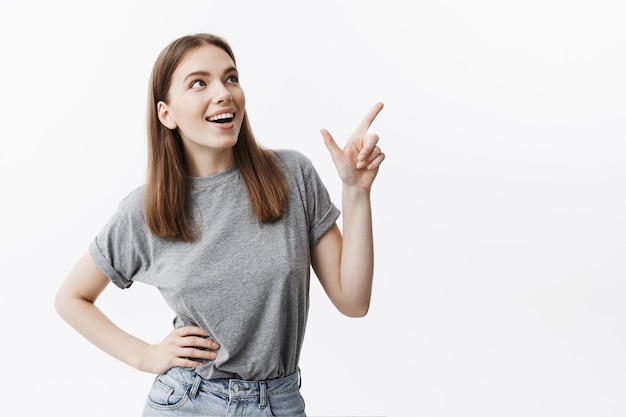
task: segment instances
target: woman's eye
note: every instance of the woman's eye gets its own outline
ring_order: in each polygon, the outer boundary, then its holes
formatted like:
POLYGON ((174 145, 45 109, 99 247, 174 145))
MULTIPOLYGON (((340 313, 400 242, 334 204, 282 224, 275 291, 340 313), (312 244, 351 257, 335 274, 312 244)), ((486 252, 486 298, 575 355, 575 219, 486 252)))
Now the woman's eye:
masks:
POLYGON ((238 77, 236 75, 232 75, 228 77, 227 76, 226 82, 229 83, 238 83, 238 77))
POLYGON ((200 80, 196 80, 191 84, 191 88, 199 88, 207 85, 206 84, 204 81, 200 80))

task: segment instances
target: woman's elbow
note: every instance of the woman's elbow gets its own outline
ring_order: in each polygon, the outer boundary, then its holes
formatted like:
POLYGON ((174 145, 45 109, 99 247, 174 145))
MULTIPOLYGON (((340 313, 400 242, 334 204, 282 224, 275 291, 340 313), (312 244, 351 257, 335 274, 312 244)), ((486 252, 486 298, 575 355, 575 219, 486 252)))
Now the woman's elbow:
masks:
POLYGON ((352 306, 348 308, 345 307, 339 310, 344 315, 351 318, 362 318, 366 316, 369 310, 369 303, 358 306, 352 306))
POLYGON ((63 318, 65 318, 67 308, 68 304, 68 300, 66 294, 61 290, 59 290, 56 294, 54 298, 54 307, 58 315, 62 317, 63 318))

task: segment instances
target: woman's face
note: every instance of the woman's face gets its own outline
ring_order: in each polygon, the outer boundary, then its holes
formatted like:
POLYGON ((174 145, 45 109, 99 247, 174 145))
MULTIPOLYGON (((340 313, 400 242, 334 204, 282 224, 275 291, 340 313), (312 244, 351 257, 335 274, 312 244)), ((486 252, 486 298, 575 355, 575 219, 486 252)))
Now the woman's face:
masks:
POLYGON ((161 123, 171 130, 177 129, 182 139, 185 152, 193 154, 220 151, 231 148, 236 144, 245 111, 245 98, 244 93, 238 82, 238 73, 232 58, 222 49, 213 45, 204 45, 188 52, 172 75, 168 103, 158 102, 158 112, 161 123))

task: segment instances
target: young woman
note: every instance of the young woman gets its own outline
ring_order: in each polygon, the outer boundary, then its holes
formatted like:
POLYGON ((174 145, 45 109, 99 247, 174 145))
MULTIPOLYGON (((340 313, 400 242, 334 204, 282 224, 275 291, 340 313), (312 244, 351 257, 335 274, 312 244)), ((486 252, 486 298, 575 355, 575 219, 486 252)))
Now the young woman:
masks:
POLYGON ((269 150, 257 145, 246 117, 245 100, 232 50, 224 39, 206 33, 181 37, 163 49, 152 70, 148 118, 149 164, 147 183, 129 194, 68 275, 54 301, 59 314, 81 334, 108 354, 142 371, 157 374, 145 405, 144 416, 200 415, 205 416, 305 416, 304 403, 299 390, 299 358, 309 306, 308 291, 311 266, 330 299, 340 312, 353 318, 365 315, 369 307, 373 273, 373 247, 370 190, 384 156, 377 144, 378 136, 366 132, 383 105, 375 104, 341 150, 327 130, 320 131, 342 182, 343 232, 336 225, 339 213, 309 159, 294 150, 269 150), (156 286, 175 313, 174 330, 159 343, 149 344, 118 328, 94 303, 110 281, 124 289, 137 281, 156 286))

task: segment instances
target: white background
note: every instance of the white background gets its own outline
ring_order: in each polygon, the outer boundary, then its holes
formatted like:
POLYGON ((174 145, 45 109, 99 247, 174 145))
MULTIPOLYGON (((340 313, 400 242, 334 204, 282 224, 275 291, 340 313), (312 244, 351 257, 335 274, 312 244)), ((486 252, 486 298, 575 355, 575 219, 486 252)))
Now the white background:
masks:
MULTIPOLYGON (((251 124, 260 142, 269 147, 298 149, 312 158, 336 202, 340 203, 340 184, 318 131, 327 127, 341 143, 377 100, 387 104, 372 127, 387 155, 373 190, 377 272, 370 315, 362 319, 346 319, 334 310, 314 280, 309 324, 302 361, 303 389, 310 416, 458 417, 626 416, 626 302, 626 25, 626 7, 622 0, 432 1, 123 1, 89 2, 3 0, 0 6, 0 141, 1 238, 0 245, 3 409, 16 408, 12 415, 53 416, 138 416, 153 377, 122 364, 93 347, 57 316, 52 299, 61 281, 123 197, 144 180, 146 154, 144 124, 149 71, 158 52, 177 36, 206 30, 225 37, 236 51, 251 124)), ((110 286, 98 303, 120 326, 151 342, 157 342, 169 331, 172 315, 155 290, 138 284, 125 292, 110 286)))

